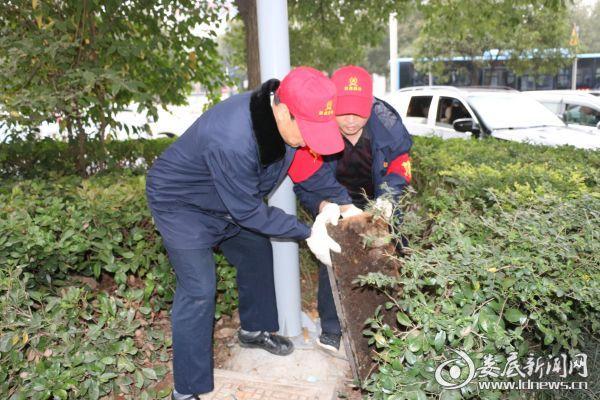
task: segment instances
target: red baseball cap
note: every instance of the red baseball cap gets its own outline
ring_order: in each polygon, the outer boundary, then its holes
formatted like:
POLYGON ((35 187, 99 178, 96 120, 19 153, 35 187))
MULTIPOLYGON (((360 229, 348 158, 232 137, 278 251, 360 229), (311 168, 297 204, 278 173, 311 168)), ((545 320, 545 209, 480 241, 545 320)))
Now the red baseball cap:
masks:
POLYGON ((313 68, 303 66, 294 69, 282 80, 276 92, 281 102, 285 104, 298 123, 299 128, 306 145, 318 154, 325 155, 337 153, 343 150, 344 144, 335 119, 335 108, 337 99, 335 85, 321 72, 313 68))
POLYGON ((341 68, 334 72, 331 78, 337 89, 338 99, 337 105, 335 110, 336 115, 355 114, 367 119, 371 112, 373 100, 373 83, 370 74, 364 69, 360 67, 350 65, 341 68))

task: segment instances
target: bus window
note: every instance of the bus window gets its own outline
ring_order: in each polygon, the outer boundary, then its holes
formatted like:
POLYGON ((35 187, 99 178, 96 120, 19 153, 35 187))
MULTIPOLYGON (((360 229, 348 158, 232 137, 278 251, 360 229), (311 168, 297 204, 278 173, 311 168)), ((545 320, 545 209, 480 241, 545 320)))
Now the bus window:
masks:
POLYGON ((413 96, 410 101, 408 106, 407 113, 407 117, 412 117, 423 118, 427 119, 432 99, 432 96, 413 96))
POLYGON ((557 77, 557 84, 556 89, 570 89, 571 87, 571 68, 561 68, 557 77))
POLYGON ((577 89, 591 89, 593 86, 593 72, 592 68, 593 59, 582 59, 578 61, 577 80, 577 89))

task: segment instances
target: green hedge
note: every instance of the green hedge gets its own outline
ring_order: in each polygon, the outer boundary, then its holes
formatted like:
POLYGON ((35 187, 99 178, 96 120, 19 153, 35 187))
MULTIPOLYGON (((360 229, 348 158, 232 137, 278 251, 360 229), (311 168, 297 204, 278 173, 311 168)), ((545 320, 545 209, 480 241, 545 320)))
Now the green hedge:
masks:
MULTIPOLYGON (((20 140, 0 144, 0 177, 7 178, 39 178, 43 177, 77 175, 77 154, 75 144, 49 139, 37 140, 20 140)), ((86 171, 89 176, 102 171, 120 169, 144 171, 175 139, 163 138, 150 140, 141 139, 135 140, 117 141, 113 140, 106 142, 103 148, 98 141, 89 141, 85 142, 86 162, 86 171)))
MULTIPOLYGON (((174 278, 160 237, 154 228, 145 199, 145 178, 124 172, 83 179, 76 177, 14 181, 3 181, 0 190, 0 302, 0 398, 70 399, 95 399, 110 394, 122 393, 148 398, 163 398, 171 388, 152 390, 153 385, 169 371, 170 341, 168 332, 152 325, 154 315, 167 312, 173 294, 174 278), (105 290, 91 289, 81 283, 88 277, 105 279, 106 275, 115 279, 116 290, 105 290), (142 326, 146 340, 140 341, 136 333, 142 326)), ((216 318, 236 308, 235 270, 221 255, 216 255, 219 297, 216 318)))
MULTIPOLYGON (((597 351, 600 320, 600 153, 564 148, 554 149, 494 141, 445 141, 417 138, 414 149, 416 195, 406 197, 407 208, 402 233, 410 239, 410 252, 402 261, 401 277, 397 279, 374 274, 361 278, 362 282, 386 288, 391 301, 381 306, 396 315, 397 323, 392 326, 383 323, 382 310, 370 321, 365 332, 376 350, 375 360, 380 365, 365 386, 372 398, 388 400, 438 398, 442 399, 481 398, 487 399, 549 397, 558 393, 479 391, 475 382, 459 390, 444 390, 434 379, 435 368, 446 360, 457 357, 450 349, 463 350, 474 359, 476 367, 481 367, 483 356, 490 354, 502 368, 512 350, 518 352, 522 363, 530 352, 546 356, 563 351, 597 351)), ((581 392, 568 394, 569 398, 587 398, 587 392, 581 392)), ((468 368, 462 368, 462 376, 454 382, 465 380, 468 368)))
MULTIPOLYGON (((440 140, 416 138, 413 154, 413 185, 417 193, 408 196, 402 233, 408 237, 412 251, 403 261, 402 275, 397 282, 381 276, 363 277, 364 283, 387 285, 390 302, 381 306, 397 314, 398 323, 388 327, 377 315, 365 329, 371 337, 379 367, 364 387, 373 399, 458 398, 459 394, 441 390, 432 377, 436 366, 450 355, 451 347, 477 355, 478 366, 483 354, 494 354, 500 363, 513 349, 522 353, 532 350, 546 354, 564 349, 581 349, 587 334, 597 335, 599 326, 600 204, 600 153, 564 148, 555 149, 489 140, 483 141, 440 140)), ((19 144, 7 154, 1 150, 2 170, 21 179, 3 179, 0 192, 0 398, 93 398, 121 393, 146 398, 162 398, 169 394, 152 386, 168 372, 170 340, 163 330, 152 327, 153 316, 167 311, 173 288, 173 276, 160 238, 155 231, 145 202, 144 177, 126 167, 142 158, 140 172, 168 144, 168 140, 109 143, 110 161, 95 161, 108 171, 85 180, 74 176, 74 164, 62 156, 63 143, 19 144), (116 291, 91 289, 75 280, 73 275, 99 278, 105 274, 115 278, 116 291), (141 325, 148 336, 143 343, 135 338, 141 325), (153 346, 149 354, 146 342, 153 346), (27 155, 22 161, 16 154, 27 155)), ((219 298, 217 316, 236 307, 235 270, 218 254, 219 298)), ((475 393, 471 385, 460 395, 489 399, 500 398, 502 393, 475 393)))

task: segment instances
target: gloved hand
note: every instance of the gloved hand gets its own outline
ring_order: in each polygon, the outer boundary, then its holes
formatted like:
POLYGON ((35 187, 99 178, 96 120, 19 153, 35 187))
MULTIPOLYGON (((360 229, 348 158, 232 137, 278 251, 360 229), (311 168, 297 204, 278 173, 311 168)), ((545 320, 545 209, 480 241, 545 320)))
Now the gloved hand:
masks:
POLYGON ((380 212, 382 216, 387 220, 385 221, 390 221, 393 211, 393 205, 389 200, 381 198, 377 198, 374 207, 374 209, 380 212))
POLYGON ((309 248, 320 262, 331 267, 332 263, 331 258, 330 251, 341 253, 341 246, 329 236, 327 232, 325 222, 317 218, 314 223, 312 229, 311 236, 306 239, 309 248))
POLYGON ((321 210, 319 214, 315 217, 315 225, 318 221, 324 224, 330 223, 336 227, 340 218, 341 214, 340 205, 333 203, 327 203, 321 210))
POLYGON ((363 212, 364 211, 357 207, 352 204, 351 204, 345 209, 346 210, 341 212, 341 216, 344 218, 347 218, 362 214, 363 212))

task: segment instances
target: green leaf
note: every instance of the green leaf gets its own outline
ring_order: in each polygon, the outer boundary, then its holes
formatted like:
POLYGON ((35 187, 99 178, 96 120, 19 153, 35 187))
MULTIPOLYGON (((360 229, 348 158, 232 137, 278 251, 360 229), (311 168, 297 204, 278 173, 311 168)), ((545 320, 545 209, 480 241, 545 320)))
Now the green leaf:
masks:
POLYGON ((99 386, 95 381, 91 381, 90 384, 88 391, 88 396, 86 397, 92 400, 96 400, 99 398, 100 394, 100 390, 99 386))
POLYGON ((410 327, 413 325, 411 321, 407 315, 401 311, 398 311, 396 315, 397 319, 397 320, 400 324, 405 326, 410 327))
POLYGON ((149 307, 143 306, 145 307, 140 307, 139 309, 140 313, 144 314, 142 315, 147 315, 151 313, 151 309, 149 307))
POLYGON ((114 364, 115 360, 114 357, 109 356, 102 358, 100 361, 106 365, 109 365, 114 364))
POLYGON ((104 372, 106 373, 101 374, 99 378, 100 381, 102 382, 106 382, 115 378, 119 375, 113 372, 104 372))
POLYGON ((151 368, 143 368, 142 371, 143 375, 147 378, 153 380, 158 380, 156 372, 151 368))
POLYGON ((144 382, 145 380, 142 371, 138 370, 134 371, 135 385, 138 389, 142 389, 140 388, 144 387, 144 382))
POLYGON ((439 398, 441 400, 462 400, 463 398, 459 390, 446 390, 446 389, 441 392, 441 394, 439 398))
POLYGON ((119 356, 118 358, 117 365, 118 370, 121 371, 125 370, 129 372, 133 372, 136 368, 134 364, 128 358, 123 356, 119 356))
POLYGON ((379 333, 375 333, 373 337, 378 345, 383 346, 386 344, 386 339, 379 333))
POLYGON ((511 308, 505 311, 505 319, 513 323, 521 323, 521 324, 525 322, 526 317, 520 310, 513 308, 511 308))
POLYGON ((410 364, 412 365, 413 364, 417 361, 417 358, 414 353, 408 350, 407 349, 404 353, 405 360, 410 364))
POLYGON ((437 351, 440 351, 444 346, 446 339, 446 332, 444 331, 439 331, 436 335, 434 341, 434 346, 437 351))
POLYGON ((469 334, 464 340, 463 345, 463 349, 467 351, 472 349, 474 344, 474 339, 472 334, 469 334))

